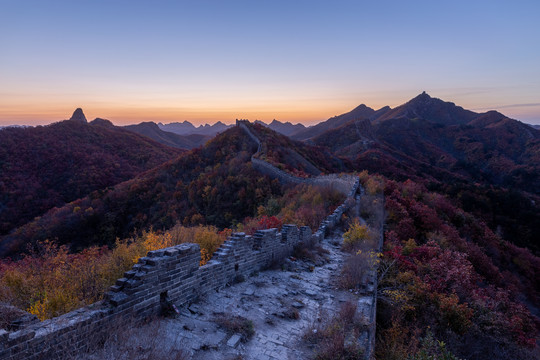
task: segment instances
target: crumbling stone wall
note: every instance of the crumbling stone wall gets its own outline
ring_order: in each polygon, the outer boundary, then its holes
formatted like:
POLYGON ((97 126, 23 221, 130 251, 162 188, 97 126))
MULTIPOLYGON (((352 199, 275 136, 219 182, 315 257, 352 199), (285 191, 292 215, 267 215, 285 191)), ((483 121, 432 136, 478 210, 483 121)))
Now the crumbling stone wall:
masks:
POLYGON ((355 183, 359 181, 358 177, 345 174, 342 175, 338 174, 323 175, 309 178, 303 178, 294 176, 257 157, 261 149, 261 142, 258 138, 247 125, 248 121, 244 120, 237 120, 236 124, 246 132, 246 133, 258 146, 257 152, 252 155, 251 160, 253 167, 258 171, 275 179, 277 179, 283 184, 296 184, 303 183, 321 186, 330 186, 335 188, 339 191, 346 195, 351 196, 350 192, 353 187, 357 186, 355 183))
MULTIPOLYGON (((279 233, 277 229, 261 230, 250 236, 240 233, 233 234, 216 252, 208 263, 199 267, 200 255, 199 245, 188 243, 150 252, 120 278, 106 295, 105 300, 58 317, 34 324, 20 330, 10 332, 0 329, 0 359, 13 360, 30 360, 74 358, 79 354, 103 342, 110 333, 150 316, 160 314, 160 299, 164 296, 178 306, 186 305, 207 294, 234 282, 242 276, 247 276, 283 260, 292 253, 294 246, 300 243, 318 242, 322 240, 328 230, 335 227, 351 202, 345 202, 324 220, 316 232, 312 234, 310 227, 298 227, 294 225, 284 225, 279 233)), ((350 190, 350 194, 354 195, 358 189, 358 180, 350 190)))

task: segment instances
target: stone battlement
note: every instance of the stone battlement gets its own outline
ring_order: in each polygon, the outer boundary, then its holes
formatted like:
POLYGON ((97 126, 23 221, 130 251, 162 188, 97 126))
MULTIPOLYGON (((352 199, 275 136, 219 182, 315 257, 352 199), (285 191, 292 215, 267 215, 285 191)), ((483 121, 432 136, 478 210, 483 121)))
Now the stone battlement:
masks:
MULTIPOLYGON (((107 335, 115 330, 159 313, 161 307, 160 300, 164 296, 178 306, 187 305, 208 293, 233 283, 242 276, 248 276, 273 264, 281 262, 292 253, 295 246, 301 243, 321 242, 326 232, 336 226, 351 202, 345 202, 324 220, 317 231, 312 234, 310 227, 298 227, 294 225, 284 225, 279 233, 277 229, 260 230, 251 236, 235 232, 216 252, 207 264, 199 267, 200 249, 198 244, 185 243, 168 248, 148 252, 147 256, 142 258, 111 287, 104 300, 61 316, 31 325, 21 330, 12 332, 0 330, 0 359, 19 360, 57 359, 73 357, 92 348, 106 339, 107 335)), ((358 191, 358 180, 349 191, 352 196, 358 191)))

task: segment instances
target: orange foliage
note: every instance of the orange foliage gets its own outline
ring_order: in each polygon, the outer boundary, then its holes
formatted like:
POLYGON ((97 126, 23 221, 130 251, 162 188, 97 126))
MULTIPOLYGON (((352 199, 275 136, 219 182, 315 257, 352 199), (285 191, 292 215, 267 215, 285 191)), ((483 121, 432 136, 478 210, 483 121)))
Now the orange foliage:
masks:
POLYGON ((42 320, 54 317, 100 300, 111 285, 136 263, 140 257, 145 256, 148 251, 172 246, 184 242, 195 242, 201 246, 201 260, 200 265, 204 265, 232 232, 228 229, 221 231, 212 226, 188 228, 177 226, 164 233, 145 231, 141 236, 129 240, 117 241, 112 249, 105 247, 92 247, 75 254, 69 254, 67 246, 59 246, 53 242, 46 240, 38 244, 39 250, 16 262, 5 260, 0 262, 0 300, 30 312, 42 320))

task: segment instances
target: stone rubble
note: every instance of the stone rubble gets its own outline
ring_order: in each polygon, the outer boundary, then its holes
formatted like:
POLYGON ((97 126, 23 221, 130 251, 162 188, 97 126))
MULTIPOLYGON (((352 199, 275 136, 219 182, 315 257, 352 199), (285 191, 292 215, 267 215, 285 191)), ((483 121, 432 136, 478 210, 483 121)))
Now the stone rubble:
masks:
POLYGON ((326 262, 310 271, 310 261, 296 260, 292 262, 297 266, 287 268, 284 263, 281 269, 263 271, 254 276, 249 277, 244 281, 210 294, 200 301, 180 310, 180 314, 173 318, 159 319, 159 336, 172 339, 163 343, 165 347, 168 342, 188 353, 190 358, 196 360, 241 359, 266 360, 275 359, 312 359, 315 351, 302 339, 314 323, 325 317, 332 316, 344 302, 358 303, 360 296, 345 290, 338 290, 334 284, 346 256, 340 249, 340 239, 335 237, 323 241, 322 247, 330 252, 326 255, 326 262), (252 321, 255 334, 244 343, 241 334, 229 333, 214 322, 219 315, 240 316, 252 321))

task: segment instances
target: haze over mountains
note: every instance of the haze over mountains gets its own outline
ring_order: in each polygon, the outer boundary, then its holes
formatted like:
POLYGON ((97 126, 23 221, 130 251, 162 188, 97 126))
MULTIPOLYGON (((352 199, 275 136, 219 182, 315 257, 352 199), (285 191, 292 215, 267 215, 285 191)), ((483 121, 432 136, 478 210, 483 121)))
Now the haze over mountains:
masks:
POLYGON ((227 125, 219 121, 212 125, 207 124, 196 127, 188 121, 181 122, 175 122, 166 124, 160 123, 157 124, 159 128, 165 131, 174 133, 180 135, 190 135, 194 134, 210 136, 214 136, 218 133, 223 131, 233 126, 234 125, 227 125))
MULTIPOLYGON (((138 124, 125 126, 125 128, 136 133, 147 136, 165 145, 183 149, 191 149, 202 145, 216 135, 232 127, 234 125, 227 125, 219 121, 212 125, 207 124, 196 127, 188 121, 163 124, 164 123, 145 122, 138 124)), ((301 124, 294 125, 289 122, 284 123, 274 120, 269 124, 257 120, 256 122, 284 135, 289 136, 306 128, 301 124)))
POLYGON ((193 133, 180 134, 162 130, 159 125, 153 122, 144 122, 136 125, 128 125, 124 127, 128 130, 150 138, 162 144, 173 147, 183 149, 192 149, 202 145, 215 135, 208 135, 193 133))
MULTIPOLYGON (((233 126, 234 125, 227 125, 219 121, 211 125, 207 124, 196 127, 188 121, 181 122, 183 123, 177 122, 165 124, 161 123, 157 124, 160 129, 180 135, 191 135, 196 134, 200 135, 213 136, 233 126)), ((284 123, 274 119, 273 121, 267 124, 259 120, 254 121, 256 122, 286 136, 290 136, 307 128, 302 124, 293 124, 289 122, 284 123)))

